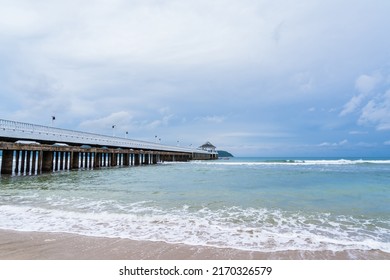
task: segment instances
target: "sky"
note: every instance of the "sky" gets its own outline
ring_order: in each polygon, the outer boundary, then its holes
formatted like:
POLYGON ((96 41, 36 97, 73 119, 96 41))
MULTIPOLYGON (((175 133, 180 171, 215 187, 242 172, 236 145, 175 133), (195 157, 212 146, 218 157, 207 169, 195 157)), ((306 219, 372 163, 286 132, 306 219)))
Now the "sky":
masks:
POLYGON ((211 0, 0 0, 0 118, 52 126, 52 115, 56 127, 125 137, 127 132, 129 138, 185 147, 197 147, 207 141, 238 156, 292 156, 367 157, 390 156, 390 1, 386 0, 211 0))

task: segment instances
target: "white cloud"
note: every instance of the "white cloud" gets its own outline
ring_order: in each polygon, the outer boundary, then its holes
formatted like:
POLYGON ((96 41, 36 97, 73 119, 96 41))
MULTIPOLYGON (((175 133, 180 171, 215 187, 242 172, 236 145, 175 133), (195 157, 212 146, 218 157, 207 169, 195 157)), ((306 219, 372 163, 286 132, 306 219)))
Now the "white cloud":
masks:
POLYGON ((344 105, 343 109, 340 113, 340 116, 344 116, 355 111, 361 104, 365 97, 363 94, 359 94, 361 95, 353 96, 349 102, 344 105))
POLYGON ((371 95, 373 91, 383 80, 382 75, 378 72, 371 75, 362 75, 357 78, 355 82, 355 88, 358 90, 359 94, 352 97, 344 106, 342 110, 339 115, 342 116, 352 113, 359 109, 364 102, 367 98, 367 97, 371 95))
POLYGON ((332 142, 334 143, 328 142, 324 142, 318 145, 320 147, 334 147, 343 146, 347 144, 348 142, 349 141, 345 139, 339 142, 332 142))
POLYGON ((119 126, 129 128, 129 124, 131 124, 133 117, 130 112, 122 111, 118 112, 116 112, 104 117, 98 118, 99 119, 88 120, 81 122, 80 127, 85 130, 86 129, 91 129, 91 128, 96 131, 100 130, 104 130, 111 129, 114 124, 117 128, 119 126))
POLYGON ((226 118, 225 116, 217 116, 213 115, 215 116, 208 116, 197 118, 195 119, 211 123, 219 124, 224 122, 226 118))
POLYGON ((360 131, 352 130, 354 131, 350 131, 349 134, 352 135, 366 135, 369 133, 366 131, 360 131))
POLYGON ((314 86, 314 82, 312 77, 310 73, 308 72, 301 72, 292 76, 291 81, 291 82, 294 86, 298 88, 298 90, 303 92, 307 92, 312 90, 314 86))
POLYGON ((382 81, 382 77, 381 74, 377 73, 376 73, 372 75, 362 75, 357 79, 355 83, 355 87, 360 93, 365 95, 369 93, 374 90, 377 85, 382 81))
POLYGON ((362 112, 358 122, 361 125, 368 125, 372 124, 375 125, 377 130, 390 130, 390 89, 385 94, 379 95, 374 99, 369 101, 366 106, 362 110, 362 112))

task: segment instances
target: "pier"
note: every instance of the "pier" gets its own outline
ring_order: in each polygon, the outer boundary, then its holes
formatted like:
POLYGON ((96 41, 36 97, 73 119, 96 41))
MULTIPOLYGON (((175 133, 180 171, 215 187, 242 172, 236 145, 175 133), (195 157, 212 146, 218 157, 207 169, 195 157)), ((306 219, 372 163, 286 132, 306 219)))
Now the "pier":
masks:
POLYGON ((0 150, 2 154, 0 174, 17 175, 35 175, 47 172, 53 172, 67 170, 78 170, 83 169, 88 170, 106 167, 151 165, 161 162, 167 162, 197 160, 209 160, 218 158, 218 152, 165 145, 144 141, 102 135, 31 124, 0 119, 0 150))

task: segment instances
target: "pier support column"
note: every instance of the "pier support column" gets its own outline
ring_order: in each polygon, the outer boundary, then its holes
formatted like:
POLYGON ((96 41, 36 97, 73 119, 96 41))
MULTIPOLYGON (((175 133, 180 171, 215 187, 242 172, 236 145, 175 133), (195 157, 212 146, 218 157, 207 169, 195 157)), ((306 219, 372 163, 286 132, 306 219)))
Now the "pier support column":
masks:
POLYGON ((57 152, 59 164, 58 162, 58 170, 63 170, 63 152, 57 152))
POLYGON ((42 172, 49 172, 53 171, 53 152, 47 151, 43 151, 42 168, 42 172))
POLYGON ((39 151, 37 152, 38 156, 37 170, 37 174, 38 174, 42 173, 43 163, 43 151, 39 151))
POLYGON ((134 164, 135 166, 139 166, 140 164, 140 154, 134 154, 134 164))
POLYGON ((108 154, 104 153, 102 155, 103 158, 102 159, 103 165, 101 166, 106 167, 107 165, 106 166, 107 162, 107 155, 108 154))
POLYGON ((86 166, 90 169, 92 169, 93 157, 92 158, 93 153, 88 153, 88 158, 87 156, 88 160, 88 165, 86 166))
POLYGON ((31 164, 31 151, 26 151, 26 173, 27 175, 30 174, 31 164))
POLYGON ((14 171, 17 175, 19 172, 19 167, 20 155, 20 151, 15 151, 15 162, 14 171))
POLYGON ((65 160, 65 165, 64 169, 67 170, 71 169, 69 167, 69 152, 64 152, 65 160))
POLYGON ((117 163, 118 157, 117 159, 117 154, 113 153, 111 156, 111 166, 115 167, 116 165, 117 167, 117 163))
POLYGON ((153 154, 152 158, 153 156, 152 162, 153 164, 157 164, 157 156, 158 155, 154 154, 153 154))
POLYGON ((71 152, 71 159, 72 157, 71 164, 71 170, 77 169, 79 168, 79 164, 80 154, 79 152, 71 152))
POLYGON ((36 161, 38 153, 37 151, 33 151, 32 154, 32 159, 31 174, 34 175, 35 175, 37 170, 36 165, 36 161))
POLYGON ((2 158, 1 173, 2 174, 7 174, 11 175, 13 170, 12 169, 13 160, 14 156, 14 151, 10 150, 3 150, 2 158))
POLYGON ((52 153, 53 155, 54 165, 53 169, 54 167, 54 171, 57 171, 58 169, 58 152, 54 152, 52 153))
POLYGON ((118 155, 118 165, 121 166, 123 165, 123 154, 121 153, 119 154, 118 155))
POLYGON ((26 153, 26 151, 21 151, 21 171, 20 169, 21 174, 24 174, 25 170, 26 153))
POLYGON ((149 163, 149 154, 145 154, 144 157, 144 162, 142 162, 146 165, 150 164, 149 163))
POLYGON ((84 154, 85 153, 81 152, 79 154, 80 161, 80 165, 79 168, 83 168, 84 166, 84 154))
POLYGON ((97 152, 95 152, 94 155, 94 169, 97 168, 101 167, 100 166, 101 158, 101 154, 97 152))
POLYGON ((123 156, 123 165, 125 166, 129 166, 130 164, 129 158, 130 154, 126 153, 124 153, 123 156))
POLYGON ((88 161, 89 153, 86 152, 84 155, 84 168, 88 169, 88 161))

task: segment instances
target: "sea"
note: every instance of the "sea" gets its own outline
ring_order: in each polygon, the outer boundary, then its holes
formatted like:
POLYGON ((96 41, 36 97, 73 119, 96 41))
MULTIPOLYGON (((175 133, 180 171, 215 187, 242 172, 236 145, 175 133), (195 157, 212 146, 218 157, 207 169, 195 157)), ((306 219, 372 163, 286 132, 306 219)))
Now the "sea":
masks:
POLYGON ((104 168, 92 170, 64 171, 32 176, 0 176, 0 229, 24 231, 74 233, 79 235, 174 243, 261 252, 275 252, 297 250, 317 252, 358 250, 362 252, 376 251, 390 254, 390 159, 372 158, 232 158, 209 161, 173 162, 147 166, 104 168))

